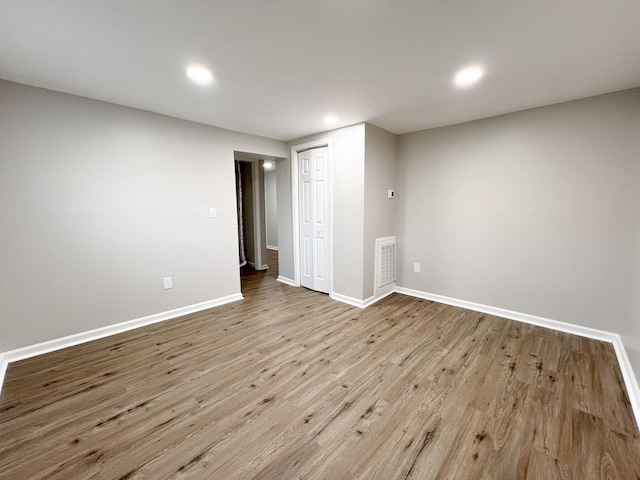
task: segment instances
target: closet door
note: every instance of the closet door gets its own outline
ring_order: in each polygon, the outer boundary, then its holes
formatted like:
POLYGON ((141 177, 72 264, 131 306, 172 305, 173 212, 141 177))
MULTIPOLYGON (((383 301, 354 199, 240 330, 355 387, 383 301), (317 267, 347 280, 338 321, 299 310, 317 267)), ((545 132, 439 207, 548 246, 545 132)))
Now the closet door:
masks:
POLYGON ((307 288, 325 293, 329 293, 329 198, 327 148, 321 147, 298 153, 299 168, 300 248, 301 285, 307 288))

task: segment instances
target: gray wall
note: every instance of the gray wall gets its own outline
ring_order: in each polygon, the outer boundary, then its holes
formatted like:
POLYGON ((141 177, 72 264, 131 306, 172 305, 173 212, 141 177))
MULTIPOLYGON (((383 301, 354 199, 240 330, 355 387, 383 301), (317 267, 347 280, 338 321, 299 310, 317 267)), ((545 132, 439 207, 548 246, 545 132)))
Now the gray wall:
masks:
MULTIPOLYGON (((388 187, 392 138, 386 132, 361 124, 290 143, 302 143, 318 137, 333 138, 334 291, 358 299, 368 298, 372 264, 370 239, 387 235, 390 219, 385 207, 395 202, 399 286, 621 333, 636 372, 640 372, 640 107, 640 89, 597 97, 399 137, 395 185, 397 198, 391 203, 377 195, 388 187), (422 273, 411 272, 412 262, 422 263, 422 273)), ((0 306, 0 351, 5 351, 70 334, 239 293, 235 205, 234 150, 288 158, 286 144, 86 99, 0 81, 0 306), (163 276, 173 276, 174 289, 162 290, 163 276), (208 218, 208 207, 216 207, 218 218, 208 218)), ((277 161, 280 274, 293 279, 290 161, 277 161)))
POLYGON ((363 283, 364 291, 363 298, 367 299, 376 293, 375 282, 375 239, 395 235, 395 201, 387 198, 387 189, 395 189, 396 163, 396 135, 367 123, 365 129, 365 164, 364 219, 364 242, 363 283))
POLYGON ((292 209, 291 162, 289 158, 277 160, 276 167, 277 202, 278 218, 278 271, 280 276, 291 281, 294 279, 294 269, 292 209))
POLYGON ((393 201, 387 199, 387 190, 394 187, 395 177, 396 135, 369 124, 358 124, 289 142, 291 146, 302 144, 320 139, 332 139, 332 173, 333 257, 333 292, 359 300, 364 300, 374 295, 375 238, 395 235, 395 211, 393 201))
POLYGON ((449 127, 403 135, 398 142, 397 230, 399 245, 399 285, 414 289, 619 333, 623 337, 636 372, 640 372, 640 89, 636 89, 449 127), (412 262, 422 263, 422 273, 412 273, 412 262))
POLYGON ((265 205, 266 227, 266 233, 267 245, 270 247, 278 247, 278 224, 277 201, 276 171, 274 170, 269 171, 265 170, 264 174, 265 188, 265 205))
POLYGON ((0 273, 0 351, 4 351, 59 337, 239 293, 234 166, 234 150, 286 157, 288 152, 283 142, 232 132, 87 99, 0 81, 0 273), (164 291, 161 287, 163 276, 173 276, 174 289, 164 291), (217 208, 217 219, 209 219, 209 207, 217 208))
POLYGON ((331 132, 333 140, 333 191, 332 195, 333 207, 333 292, 357 299, 364 299, 363 289, 364 235, 364 144, 365 127, 364 123, 331 132))
MULTIPOLYGON (((364 223, 364 152, 365 124, 359 124, 288 142, 290 147, 321 139, 332 139, 332 209, 333 241, 332 246, 333 292, 360 300, 363 300, 363 262, 364 256, 363 245, 364 223)), ((293 226, 288 226, 287 230, 293 231, 293 226)), ((279 221, 284 221, 282 214, 279 221)), ((289 255, 285 250, 284 255, 289 255)))

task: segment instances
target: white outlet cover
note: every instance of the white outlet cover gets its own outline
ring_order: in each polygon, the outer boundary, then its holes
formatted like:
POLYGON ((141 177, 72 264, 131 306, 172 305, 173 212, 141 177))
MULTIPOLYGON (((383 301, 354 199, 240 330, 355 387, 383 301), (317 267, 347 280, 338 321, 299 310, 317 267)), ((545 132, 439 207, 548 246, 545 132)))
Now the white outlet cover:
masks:
POLYGON ((172 287, 172 277, 164 277, 163 280, 163 285, 165 290, 167 289, 171 289, 172 287))
POLYGON ((419 273, 420 271, 420 263, 414 263, 413 265, 413 269, 414 273, 419 273))
POLYGON ((210 212, 209 210, 210 216, 211 218, 215 218, 217 217, 217 213, 215 208, 210 208, 210 212))

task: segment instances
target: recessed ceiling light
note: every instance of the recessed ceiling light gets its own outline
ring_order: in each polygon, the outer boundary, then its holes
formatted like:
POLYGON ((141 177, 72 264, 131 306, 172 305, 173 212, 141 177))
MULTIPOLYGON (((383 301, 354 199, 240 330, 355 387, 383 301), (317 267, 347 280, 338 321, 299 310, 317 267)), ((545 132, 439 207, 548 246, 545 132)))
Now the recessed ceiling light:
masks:
POLYGON ((211 72, 205 67, 198 65, 194 65, 187 68, 186 74, 190 80, 199 85, 205 86, 210 85, 213 81, 213 77, 211 72))
POLYGON ((479 67, 475 66, 462 69, 456 75, 454 80, 456 85, 460 87, 465 87, 470 86, 478 82, 483 75, 483 69, 479 67))
POLYGON ((268 161, 267 161, 263 163, 263 167, 267 170, 269 170, 273 168, 273 163, 268 161))
POLYGON ((338 120, 337 117, 330 115, 329 115, 325 117, 324 118, 323 120, 325 124, 329 124, 329 125, 337 123, 338 120))

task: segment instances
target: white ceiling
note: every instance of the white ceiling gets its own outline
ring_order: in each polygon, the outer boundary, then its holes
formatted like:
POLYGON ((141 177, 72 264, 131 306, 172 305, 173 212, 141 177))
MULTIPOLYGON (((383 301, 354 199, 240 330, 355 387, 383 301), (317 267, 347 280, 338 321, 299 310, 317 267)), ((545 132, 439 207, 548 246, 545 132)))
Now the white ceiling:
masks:
POLYGON ((366 121, 399 134, 640 86, 640 0, 163 0, 1 0, 0 5, 0 78, 147 110, 220 127, 285 140, 329 129, 321 120, 327 113, 338 116, 340 126, 366 121), (461 92, 450 82, 457 69, 470 64, 482 64, 487 72, 481 84, 461 92), (188 82, 184 71, 190 62, 208 65, 216 76, 214 85, 206 89, 188 82))

